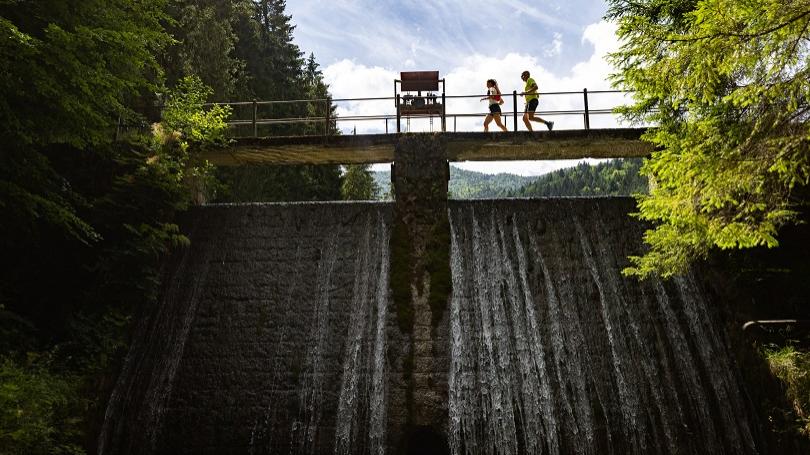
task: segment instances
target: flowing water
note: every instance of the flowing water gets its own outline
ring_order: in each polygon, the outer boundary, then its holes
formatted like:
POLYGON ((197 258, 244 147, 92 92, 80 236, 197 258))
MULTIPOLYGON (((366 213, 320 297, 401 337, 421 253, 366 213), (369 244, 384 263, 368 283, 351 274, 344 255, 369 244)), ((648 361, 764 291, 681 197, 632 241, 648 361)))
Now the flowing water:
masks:
POLYGON ((562 199, 542 201, 491 201, 453 204, 451 210, 453 296, 450 315, 452 350, 448 435, 453 454, 574 453, 578 454, 715 453, 757 453, 748 406, 722 332, 717 328, 708 304, 692 274, 667 283, 654 280, 640 282, 620 275, 628 254, 636 254, 641 228, 624 216, 626 202, 608 199, 562 199))
POLYGON ((196 209, 186 222, 192 245, 175 256, 164 278, 168 285, 158 306, 141 322, 119 380, 111 398, 99 442, 99 454, 201 453, 378 454, 385 452, 387 421, 386 353, 389 293, 388 287, 390 206, 383 204, 272 204, 213 206, 196 209))
MULTIPOLYGON (((453 454, 535 454, 758 453, 757 427, 722 329, 715 323, 716 313, 694 274, 667 281, 639 281, 621 276, 629 254, 638 254, 642 228, 626 214, 634 208, 628 198, 450 202, 452 297, 442 323, 432 338, 450 356, 428 364, 442 371, 420 373, 448 379, 447 423, 441 429, 453 454)), ((396 453, 402 419, 392 402, 404 403, 401 365, 402 341, 391 306, 389 283, 391 205, 381 204, 259 204, 205 207, 194 210, 185 224, 193 244, 173 257, 165 274, 161 303, 142 318, 109 405, 99 441, 99 454, 209 453, 360 454, 396 453)))

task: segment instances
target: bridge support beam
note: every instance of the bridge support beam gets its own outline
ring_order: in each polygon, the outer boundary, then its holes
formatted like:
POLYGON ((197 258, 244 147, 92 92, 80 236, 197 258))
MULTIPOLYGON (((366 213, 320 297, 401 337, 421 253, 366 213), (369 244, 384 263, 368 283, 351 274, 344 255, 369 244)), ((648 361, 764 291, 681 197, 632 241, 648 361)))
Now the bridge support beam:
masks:
POLYGON ((399 333, 395 336, 399 342, 391 343, 393 352, 389 351, 394 366, 390 384, 389 428, 400 434, 389 434, 390 442, 400 447, 402 453, 418 453, 424 444, 447 445, 444 430, 447 420, 448 385, 447 374, 450 358, 449 317, 448 305, 451 289, 451 280, 449 259, 450 235, 447 200, 449 169, 445 140, 439 135, 421 134, 402 136, 395 147, 395 162, 391 172, 395 197, 394 222, 391 239, 391 285, 399 333))

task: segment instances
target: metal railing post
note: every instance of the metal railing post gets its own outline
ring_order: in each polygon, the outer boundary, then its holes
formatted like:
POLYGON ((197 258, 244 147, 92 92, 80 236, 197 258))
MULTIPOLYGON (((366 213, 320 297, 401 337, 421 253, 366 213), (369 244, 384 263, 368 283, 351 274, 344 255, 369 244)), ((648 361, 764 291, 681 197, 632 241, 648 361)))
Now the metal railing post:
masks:
POLYGON ((386 116, 385 121, 385 134, 388 134, 388 119, 386 116))
POLYGON ((445 94, 446 93, 442 92, 442 109, 441 120, 442 132, 446 132, 446 101, 445 94))
POLYGON ((516 132, 518 131, 517 112, 517 94, 516 90, 513 90, 513 111, 514 115, 513 122, 513 131, 516 132))
POLYGON ((590 130, 589 117, 588 93, 587 88, 586 87, 583 89, 584 103, 584 120, 585 130, 590 130))
POLYGON ((401 123, 400 102, 400 94, 398 94, 397 93, 395 103, 396 101, 396 127, 397 133, 401 133, 401 123))
POLYGON ((253 137, 258 137, 257 124, 257 101, 255 98, 253 101, 253 114, 252 119, 253 133, 253 137))
POLYGON ((330 122, 331 100, 329 96, 327 96, 326 101, 325 122, 325 128, 324 135, 327 136, 329 135, 330 123, 330 122))

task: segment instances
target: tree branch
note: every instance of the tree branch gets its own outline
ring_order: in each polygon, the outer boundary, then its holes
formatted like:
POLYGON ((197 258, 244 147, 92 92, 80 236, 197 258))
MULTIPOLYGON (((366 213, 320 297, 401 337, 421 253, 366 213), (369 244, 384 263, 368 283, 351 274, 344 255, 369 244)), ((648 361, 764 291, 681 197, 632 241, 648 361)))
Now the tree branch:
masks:
POLYGON ((807 16, 810 16, 810 10, 807 10, 783 23, 777 25, 765 30, 755 33, 741 33, 721 32, 713 34, 696 37, 674 38, 667 38, 660 40, 664 42, 691 42, 721 37, 735 37, 748 39, 763 36, 771 33, 787 26, 807 16))

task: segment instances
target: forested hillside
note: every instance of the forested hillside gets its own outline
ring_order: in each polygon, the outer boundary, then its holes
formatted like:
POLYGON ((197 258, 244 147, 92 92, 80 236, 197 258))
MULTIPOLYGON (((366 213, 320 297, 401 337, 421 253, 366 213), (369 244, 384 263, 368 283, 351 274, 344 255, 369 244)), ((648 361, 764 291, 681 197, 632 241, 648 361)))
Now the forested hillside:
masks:
POLYGON ((516 190, 507 192, 509 197, 538 197, 561 196, 626 196, 644 193, 648 192, 648 185, 647 178, 639 173, 642 163, 641 159, 618 159, 594 165, 580 163, 575 167, 558 170, 538 178, 534 181, 516 190))
MULTIPOLYGON (((505 173, 497 174, 488 174, 465 170, 451 165, 449 187, 449 197, 457 199, 473 199, 494 198, 506 196, 511 191, 517 189, 533 180, 533 177, 528 177, 505 173)), ((389 171, 374 172, 374 178, 380 190, 378 197, 382 199, 390 199, 390 172, 389 171)))
MULTIPOLYGON (((0 454, 94 453, 95 438, 120 361, 127 350, 132 317, 156 302, 159 264, 169 250, 189 243, 175 223, 176 214, 194 204, 215 200, 339 199, 343 182, 339 166, 235 169, 218 170, 196 158, 199 149, 219 146, 227 140, 227 118, 235 113, 226 107, 202 108, 205 102, 230 100, 323 98, 328 94, 315 55, 305 57, 293 41, 293 27, 284 0, 206 0, 80 1, 47 0, 32 2, 0 2, 0 137, 0 255, 4 260, 0 283, 0 454)), ((282 105, 277 114, 317 114, 320 105, 282 105)), ((261 134, 307 133, 310 125, 286 125, 261 134)))
MULTIPOLYGON (((619 159, 593 165, 582 163, 574 167, 562 169, 539 177, 529 177, 510 174, 487 174, 465 170, 451 166, 451 178, 449 184, 449 197, 457 199, 474 199, 516 197, 585 196, 628 196, 648 192, 647 178, 639 174, 642 161, 638 159, 619 159)), ((390 199, 390 172, 374 172, 374 178, 380 190, 378 197, 382 199, 390 199)))

